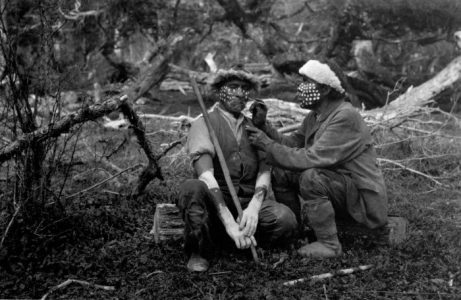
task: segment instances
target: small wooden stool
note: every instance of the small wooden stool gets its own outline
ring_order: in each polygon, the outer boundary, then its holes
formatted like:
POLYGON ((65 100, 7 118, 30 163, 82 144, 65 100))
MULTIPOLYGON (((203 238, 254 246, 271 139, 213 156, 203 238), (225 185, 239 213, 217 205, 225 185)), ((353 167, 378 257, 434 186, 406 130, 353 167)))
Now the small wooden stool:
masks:
MULTIPOLYGON (((338 221, 337 224, 338 230, 340 234, 343 232, 353 236, 356 235, 364 235, 375 239, 377 243, 385 245, 397 245, 403 242, 407 238, 408 222, 405 218, 397 216, 389 216, 387 225, 381 228, 375 229, 371 229, 359 224, 346 223, 338 221)), ((159 243, 166 240, 173 240, 182 238, 184 231, 184 223, 180 215, 179 210, 175 204, 161 203, 162 204, 157 204, 154 219, 153 226, 150 233, 154 235, 154 239, 156 243, 159 243)))
POLYGON ((184 229, 184 222, 179 212, 179 210, 175 204, 165 203, 161 203, 156 205, 156 210, 155 210, 153 226, 149 234, 154 234, 154 239, 156 243, 166 240, 173 240, 178 239, 183 237, 184 229))

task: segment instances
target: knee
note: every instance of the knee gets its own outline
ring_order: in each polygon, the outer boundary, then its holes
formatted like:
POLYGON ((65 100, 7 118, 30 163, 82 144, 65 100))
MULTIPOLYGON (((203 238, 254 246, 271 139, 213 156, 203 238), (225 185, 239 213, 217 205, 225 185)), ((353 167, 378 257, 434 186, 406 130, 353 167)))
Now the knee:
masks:
POLYGON ((177 203, 176 203, 180 210, 184 210, 192 204, 202 202, 207 195, 207 189, 206 184, 201 181, 197 179, 189 179, 182 183, 179 188, 179 195, 177 199, 177 203))
POLYGON ((321 177, 320 169, 308 169, 300 175, 299 185, 299 189, 301 197, 305 200, 315 199, 321 197, 327 196, 327 189, 325 188, 326 184, 325 179, 322 175, 321 177))
POLYGON ((285 205, 281 204, 276 207, 275 207, 272 213, 273 213, 273 217, 275 222, 275 226, 280 229, 279 230, 281 234, 289 233, 296 229, 298 225, 296 217, 293 211, 288 207, 285 205))
POLYGON ((188 179, 181 184, 179 188, 181 194, 194 192, 194 193, 202 191, 207 188, 206 184, 202 181, 197 179, 188 179))

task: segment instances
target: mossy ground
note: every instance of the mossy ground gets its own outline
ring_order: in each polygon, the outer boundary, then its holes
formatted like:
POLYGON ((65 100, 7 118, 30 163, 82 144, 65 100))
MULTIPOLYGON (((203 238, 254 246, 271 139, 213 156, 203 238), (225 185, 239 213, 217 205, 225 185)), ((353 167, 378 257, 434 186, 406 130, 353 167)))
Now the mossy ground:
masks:
MULTIPOLYGON (((40 298, 53 287, 70 278, 84 280, 94 284, 114 286, 116 290, 110 291, 74 284, 53 292, 47 299, 461 299, 461 203, 459 155, 448 159, 442 158, 426 161, 419 168, 435 176, 444 177, 444 187, 407 170, 383 168, 389 193, 390 212, 409 219, 408 240, 397 246, 379 246, 365 238, 352 237, 345 234, 341 236, 345 254, 339 258, 323 261, 308 260, 297 256, 295 250, 299 242, 282 249, 258 250, 262 265, 256 265, 246 251, 226 251, 212 261, 210 270, 202 274, 191 274, 186 269, 181 240, 156 245, 150 233, 156 203, 174 202, 180 182, 191 175, 189 166, 179 149, 161 160, 165 181, 154 180, 148 187, 146 194, 135 199, 128 194, 134 184, 119 176, 118 183, 110 181, 96 189, 64 202, 64 210, 51 207, 43 212, 40 220, 28 223, 25 216, 18 218, 12 227, 0 253, 0 298, 40 298), (307 281, 291 287, 282 286, 285 281, 367 264, 375 265, 372 269, 346 276, 339 276, 319 282, 307 281), (275 266, 282 256, 288 256, 284 262, 275 266)), ((79 140, 85 139, 92 149, 99 153, 111 154, 110 160, 122 169, 138 163, 145 163, 144 154, 128 135, 104 129, 97 123, 85 125, 79 140), (119 151, 111 153, 115 147, 127 139, 119 151)), ((69 175, 67 195, 82 190, 107 177, 104 172, 96 172, 98 165, 85 163, 73 166, 69 175)), ((147 131, 172 130, 169 134, 157 133, 150 135, 156 148, 182 137, 175 125, 147 121, 147 131)), ((379 154, 390 158, 401 157, 402 151, 410 151, 405 155, 416 155, 418 143, 412 143, 404 148, 389 149, 379 154)), ((88 154, 84 147, 77 147, 77 154, 83 157, 88 154)), ((439 147, 453 147, 447 144, 439 147)))

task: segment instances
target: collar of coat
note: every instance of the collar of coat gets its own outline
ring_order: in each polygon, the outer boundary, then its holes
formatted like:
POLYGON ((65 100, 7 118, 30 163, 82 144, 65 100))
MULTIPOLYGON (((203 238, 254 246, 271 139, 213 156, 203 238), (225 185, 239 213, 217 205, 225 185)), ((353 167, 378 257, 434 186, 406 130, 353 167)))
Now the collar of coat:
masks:
POLYGON ((316 119, 318 122, 322 122, 323 121, 334 111, 343 103, 345 102, 344 99, 340 99, 342 100, 332 101, 328 101, 328 105, 326 106, 324 111, 320 113, 316 113, 316 119))

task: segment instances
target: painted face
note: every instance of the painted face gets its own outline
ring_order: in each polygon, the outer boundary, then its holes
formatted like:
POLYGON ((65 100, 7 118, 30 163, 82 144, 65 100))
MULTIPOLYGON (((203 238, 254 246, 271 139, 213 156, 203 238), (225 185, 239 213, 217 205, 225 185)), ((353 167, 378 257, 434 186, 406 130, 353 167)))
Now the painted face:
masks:
POLYGON ((249 94, 250 88, 249 84, 244 81, 238 80, 231 80, 225 84, 219 89, 218 94, 219 100, 223 107, 228 111, 235 114, 241 112, 244 108, 249 99, 249 94))
POLYGON ((304 82, 299 84, 297 91, 297 96, 299 100, 300 107, 303 108, 307 109, 311 109, 316 106, 317 106, 321 99, 321 94, 318 88, 316 83, 308 82, 304 82))

